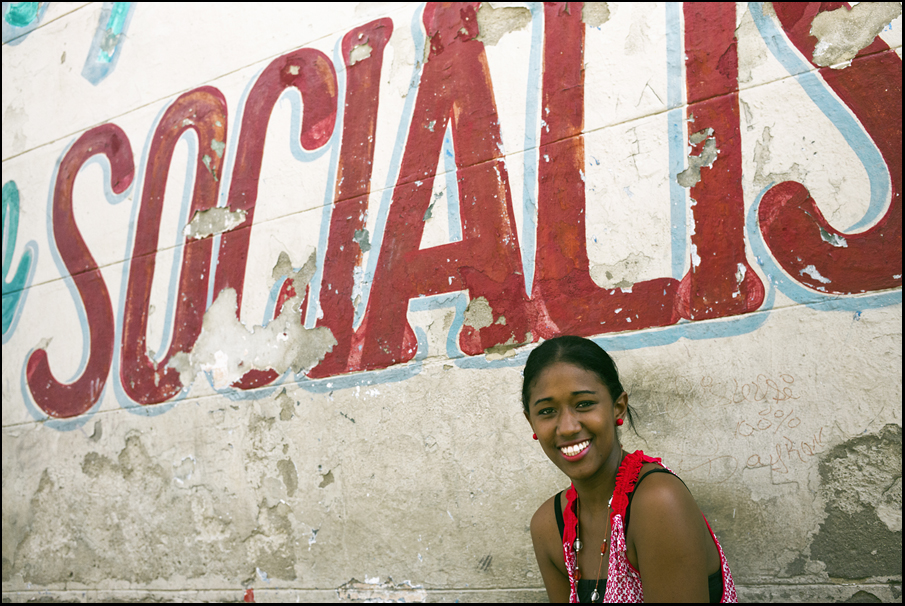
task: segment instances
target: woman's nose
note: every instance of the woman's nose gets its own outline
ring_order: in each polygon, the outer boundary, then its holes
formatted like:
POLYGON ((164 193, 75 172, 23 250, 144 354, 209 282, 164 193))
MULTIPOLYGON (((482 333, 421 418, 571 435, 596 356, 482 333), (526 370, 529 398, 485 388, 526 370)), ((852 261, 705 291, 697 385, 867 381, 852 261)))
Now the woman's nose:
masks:
POLYGON ((558 427, 558 431, 561 435, 568 436, 579 432, 581 427, 577 417, 570 407, 564 407, 559 420, 558 427))

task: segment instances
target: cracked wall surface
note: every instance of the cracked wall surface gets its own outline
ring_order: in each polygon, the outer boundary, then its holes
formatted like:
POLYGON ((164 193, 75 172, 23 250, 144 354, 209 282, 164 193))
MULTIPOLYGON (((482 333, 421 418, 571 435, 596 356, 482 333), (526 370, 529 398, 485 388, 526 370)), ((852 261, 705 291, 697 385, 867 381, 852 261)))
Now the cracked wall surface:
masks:
POLYGON ((662 458, 686 483, 723 546, 742 601, 901 601, 902 466, 901 139, 901 4, 792 3, 336 3, 324 10, 301 4, 263 10, 188 3, 174 20, 171 7, 150 3, 3 4, 3 155, 2 586, 4 601, 542 601, 546 599, 528 525, 538 506, 569 483, 532 440, 520 403, 521 373, 530 350, 555 334, 582 334, 612 353, 637 416, 638 434, 620 429, 624 447, 662 458))

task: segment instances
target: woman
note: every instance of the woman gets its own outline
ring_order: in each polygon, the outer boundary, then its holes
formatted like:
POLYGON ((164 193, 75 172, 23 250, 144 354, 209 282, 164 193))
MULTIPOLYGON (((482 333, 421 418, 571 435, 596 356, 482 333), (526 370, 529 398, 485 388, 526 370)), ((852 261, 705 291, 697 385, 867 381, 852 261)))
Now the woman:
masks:
POLYGON ((525 368, 522 397, 525 415, 546 455, 570 478, 572 486, 543 503, 531 520, 531 534, 538 563, 550 601, 663 602, 736 602, 735 587, 721 547, 684 483, 656 460, 639 451, 629 454, 622 450, 617 431, 626 417, 633 427, 632 413, 612 358, 594 342, 579 337, 565 336, 548 340, 531 352, 525 368))

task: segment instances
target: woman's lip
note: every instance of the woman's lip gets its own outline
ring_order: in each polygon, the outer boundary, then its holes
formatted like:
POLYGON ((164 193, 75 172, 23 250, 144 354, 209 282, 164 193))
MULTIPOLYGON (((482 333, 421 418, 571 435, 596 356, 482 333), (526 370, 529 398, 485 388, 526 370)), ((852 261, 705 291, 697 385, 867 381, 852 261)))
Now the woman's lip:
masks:
POLYGON ((590 440, 588 444, 582 451, 577 454, 573 456, 569 456, 564 453, 560 450, 561 455, 567 460, 571 462, 578 461, 586 455, 589 450, 591 444, 590 440))

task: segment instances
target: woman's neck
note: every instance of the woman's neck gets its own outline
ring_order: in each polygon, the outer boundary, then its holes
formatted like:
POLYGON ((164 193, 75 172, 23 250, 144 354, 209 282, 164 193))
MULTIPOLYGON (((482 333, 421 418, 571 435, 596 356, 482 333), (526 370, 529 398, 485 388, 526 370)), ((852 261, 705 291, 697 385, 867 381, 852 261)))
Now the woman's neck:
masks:
POLYGON ((573 480, 573 484, 576 490, 582 509, 591 514, 606 512, 615 487, 615 478, 624 455, 622 448, 618 447, 594 475, 580 480, 573 480))

